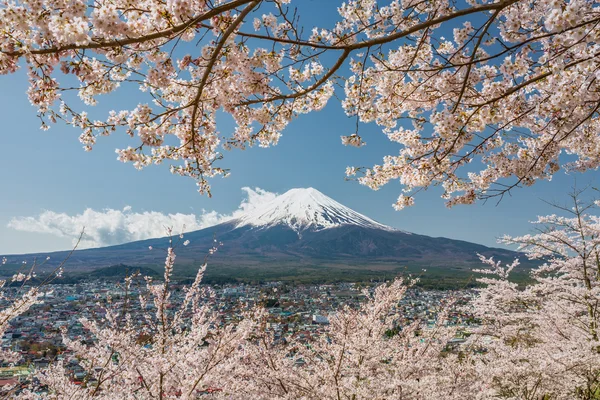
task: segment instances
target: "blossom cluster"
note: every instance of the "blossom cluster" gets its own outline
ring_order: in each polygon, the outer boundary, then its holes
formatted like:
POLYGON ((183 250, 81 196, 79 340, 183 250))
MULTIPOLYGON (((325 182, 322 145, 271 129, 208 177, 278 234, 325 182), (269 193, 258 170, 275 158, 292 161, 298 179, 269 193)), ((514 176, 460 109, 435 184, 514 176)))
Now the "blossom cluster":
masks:
MULTIPOLYGON (((344 107, 347 114, 381 126, 391 141, 400 145, 399 154, 385 157, 382 164, 364 170, 359 182, 376 189, 396 178, 407 195, 433 185, 441 185, 448 206, 472 203, 478 199, 504 195, 514 187, 532 184, 541 179, 549 180, 561 167, 561 154, 571 154, 573 161, 562 167, 580 171, 597 168, 599 135, 598 118, 599 98, 597 80, 600 31, 595 22, 599 11, 595 3, 583 0, 552 1, 531 1, 468 2, 473 6, 460 11, 481 14, 478 26, 468 21, 454 28, 452 38, 443 37, 444 24, 432 25, 422 22, 443 18, 448 12, 443 2, 428 2, 436 11, 425 15, 408 5, 397 12, 413 13, 404 19, 407 26, 400 27, 397 35, 411 39, 380 52, 355 57, 351 63, 353 73, 346 81, 344 107), (476 167, 465 168, 475 160, 476 167), (410 27, 423 26, 412 31, 410 27)), ((367 27, 381 17, 367 14, 359 22, 367 27)))
MULTIPOLYGON (((379 125, 400 152, 385 156, 381 165, 361 170, 360 182, 375 189, 392 180, 399 180, 407 195, 432 185, 442 185, 448 206, 504 194, 512 188, 550 178, 562 167, 581 171, 600 166, 598 139, 598 6, 588 0, 505 0, 493 2, 473 0, 457 5, 447 0, 417 1, 350 0, 338 6, 339 19, 329 27, 302 26, 289 0, 180 0, 158 1, 102 0, 92 4, 82 0, 7 0, 0 3, 0 74, 9 74, 27 65, 30 81, 29 98, 39 112, 44 130, 59 120, 81 129, 80 140, 87 151, 92 149, 98 137, 124 132, 138 142, 117 151, 119 159, 141 169, 152 164, 168 164, 173 173, 196 178, 200 192, 210 193, 209 177, 230 173, 218 163, 226 149, 276 145, 286 127, 298 115, 321 110, 334 95, 336 86, 343 86, 342 107, 349 116, 379 125), (137 88, 147 95, 146 100, 96 119, 74 102, 67 104, 65 91, 75 91, 86 106, 96 105, 100 96, 128 88, 137 88), (219 112, 230 114, 236 126, 229 132, 221 132, 216 124, 219 112), (569 153, 571 162, 564 164, 560 155, 569 153), (479 167, 465 168, 475 160, 479 167)), ((342 136, 342 143, 359 147, 364 144, 358 132, 342 136)))
POLYGON ((502 242, 517 245, 530 259, 539 260, 541 265, 530 273, 533 283, 523 288, 508 279, 518 262, 506 265, 491 259, 481 258, 490 267, 485 270, 486 274, 480 281, 486 285, 474 303, 475 312, 484 322, 480 333, 497 339, 486 343, 487 353, 482 359, 486 360, 487 373, 495 378, 489 383, 493 391, 514 398, 594 398, 600 386, 600 345, 599 332, 600 314, 596 306, 600 298, 600 278, 599 247, 600 219, 592 211, 592 206, 582 201, 580 191, 572 194, 572 207, 559 206, 563 214, 540 217, 534 223, 539 226, 539 233, 515 237, 505 236, 502 242))

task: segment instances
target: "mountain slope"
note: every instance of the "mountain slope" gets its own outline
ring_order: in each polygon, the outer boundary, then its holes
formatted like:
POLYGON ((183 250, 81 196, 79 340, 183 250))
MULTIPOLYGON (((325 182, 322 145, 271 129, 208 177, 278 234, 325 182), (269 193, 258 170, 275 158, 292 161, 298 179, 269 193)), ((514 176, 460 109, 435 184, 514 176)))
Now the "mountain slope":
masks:
MULTIPOLYGON (((471 267, 480 266, 477 253, 505 260, 513 259, 518 254, 508 250, 491 248, 476 244, 444 238, 437 238, 405 232, 382 224, 346 207, 316 190, 311 188, 291 190, 258 208, 239 217, 209 228, 187 233, 184 238, 191 243, 185 247, 177 237, 177 270, 191 273, 202 263, 207 252, 216 240, 223 243, 218 252, 211 257, 209 273, 223 277, 236 277, 269 279, 310 274, 326 277, 334 270, 347 271, 348 275, 373 276, 382 271, 393 274, 406 269, 417 271, 424 267, 441 271, 462 271, 469 274, 471 267)), ((164 250, 168 245, 168 238, 145 240, 109 247, 76 251, 66 265, 72 270, 90 270, 121 263, 133 266, 159 267, 164 260, 164 250)), ((65 257, 67 252, 51 253, 50 267, 65 257)), ((33 255, 8 256, 9 262, 18 262, 33 255)))

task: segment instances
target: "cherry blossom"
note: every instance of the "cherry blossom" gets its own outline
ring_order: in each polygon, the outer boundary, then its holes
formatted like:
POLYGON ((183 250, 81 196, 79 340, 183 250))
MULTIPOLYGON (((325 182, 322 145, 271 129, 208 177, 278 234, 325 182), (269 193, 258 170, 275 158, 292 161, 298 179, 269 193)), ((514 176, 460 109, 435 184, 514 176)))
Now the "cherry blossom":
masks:
POLYGON ((100 137, 122 132, 132 137, 132 145, 117 150, 118 159, 140 169, 153 164, 167 164, 173 173, 196 179, 200 192, 210 194, 209 178, 230 173, 220 162, 226 149, 276 146, 286 128, 298 115, 321 110, 336 93, 347 116, 357 119, 357 131, 342 135, 344 145, 363 146, 358 122, 377 124, 397 149, 372 168, 350 168, 361 184, 376 189, 394 179, 399 181, 407 198, 430 186, 441 185, 448 206, 504 195, 515 187, 550 179, 560 169, 583 171, 600 166, 598 142, 598 6, 587 0, 514 0, 451 2, 444 0, 421 2, 393 0, 349 0, 338 7, 339 18, 329 26, 304 25, 292 2, 280 0, 183 0, 101 1, 93 4, 79 0, 6 0, 0 3, 0 73, 9 74, 26 66, 31 84, 27 94, 41 117, 43 130, 60 120, 81 130, 80 141, 89 152, 100 137), (92 109, 105 94, 116 93, 138 87, 141 100, 122 110, 113 110, 103 118, 92 118, 92 109), (236 126, 229 132, 220 131, 216 120, 220 111, 230 115, 236 126), (83 104, 62 95, 74 90, 83 104))
POLYGON ((436 323, 428 328, 422 321, 407 322, 397 306, 409 286, 399 279, 388 285, 380 285, 373 292, 365 291, 366 301, 357 309, 346 306, 330 317, 330 323, 319 337, 308 341, 299 337, 291 338, 286 344, 278 343, 266 332, 259 333, 245 346, 243 355, 231 374, 225 392, 237 398, 280 399, 377 399, 391 398, 426 399, 442 396, 449 399, 460 399, 471 398, 469 393, 475 392, 476 376, 467 363, 459 361, 456 355, 444 353, 448 342, 456 333, 456 329, 446 326, 446 307, 441 307, 436 323))
POLYGON ((600 219, 593 213, 595 204, 583 202, 581 191, 572 193, 572 205, 559 206, 562 215, 539 217, 535 224, 540 226, 539 233, 516 237, 504 237, 503 242, 516 244, 532 259, 541 261, 541 265, 530 274, 534 282, 523 288, 508 279, 518 262, 506 265, 494 260, 482 258, 489 268, 481 271, 486 275, 479 280, 487 285, 473 303, 476 313, 483 321, 479 345, 486 348, 487 352, 479 362, 484 373, 481 377, 490 397, 529 399, 549 398, 564 399, 590 399, 596 397, 600 383, 600 342, 598 337, 599 315, 597 305, 600 299, 599 271, 600 219))
POLYGON ((145 399, 162 398, 195 399, 213 388, 219 388, 223 381, 223 371, 228 369, 226 365, 236 360, 235 353, 254 327, 254 315, 233 324, 225 324, 211 306, 213 295, 210 289, 200 285, 206 266, 200 268, 193 283, 187 288, 182 303, 175 303, 172 299, 173 288, 172 275, 176 257, 173 247, 168 247, 162 282, 156 282, 145 276, 145 289, 137 300, 144 311, 141 318, 127 307, 135 300, 130 295, 136 276, 127 277, 124 284, 125 300, 116 303, 109 298, 109 303, 101 320, 79 319, 83 326, 95 338, 92 344, 82 344, 79 340, 69 338, 68 332, 64 330, 63 341, 67 348, 72 351, 87 374, 83 386, 72 382, 63 362, 55 362, 48 369, 38 371, 38 377, 42 385, 47 385, 48 391, 39 395, 31 392, 27 395, 31 398, 65 399, 69 398, 88 399, 145 399))

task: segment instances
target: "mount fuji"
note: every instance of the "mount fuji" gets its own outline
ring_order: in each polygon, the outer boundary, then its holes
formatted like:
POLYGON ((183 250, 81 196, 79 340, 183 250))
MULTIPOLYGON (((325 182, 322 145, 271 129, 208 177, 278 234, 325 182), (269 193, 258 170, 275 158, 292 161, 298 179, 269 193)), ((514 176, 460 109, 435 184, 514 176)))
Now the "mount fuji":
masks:
MULTIPOLYGON (((292 189, 268 202, 237 217, 211 227, 185 234, 185 240, 191 241, 188 246, 177 246, 176 268, 182 276, 191 275, 203 261, 207 252, 216 241, 224 243, 210 259, 207 275, 209 279, 226 280, 300 280, 361 279, 395 275, 406 271, 417 273, 428 268, 428 274, 446 279, 460 275, 470 274, 471 268, 481 266, 476 253, 510 261, 519 254, 502 248, 491 248, 468 242, 439 237, 435 238, 403 231, 380 223, 341 204, 313 188, 292 189)), ((168 238, 156 238, 107 247, 75 251, 67 263, 67 270, 87 271, 119 264, 159 269, 164 259, 163 249, 168 246, 168 238)), ((63 260, 68 252, 50 254, 52 262, 63 260)), ((18 262, 33 255, 7 256, 10 262, 18 262)))
POLYGON ((387 231, 394 231, 395 229, 377 222, 341 204, 313 188, 305 189, 292 189, 260 207, 232 221, 236 229, 244 227, 258 228, 262 229, 279 226, 285 226, 291 229, 301 237, 301 233, 307 230, 313 232, 350 225, 372 229, 379 229, 387 231))

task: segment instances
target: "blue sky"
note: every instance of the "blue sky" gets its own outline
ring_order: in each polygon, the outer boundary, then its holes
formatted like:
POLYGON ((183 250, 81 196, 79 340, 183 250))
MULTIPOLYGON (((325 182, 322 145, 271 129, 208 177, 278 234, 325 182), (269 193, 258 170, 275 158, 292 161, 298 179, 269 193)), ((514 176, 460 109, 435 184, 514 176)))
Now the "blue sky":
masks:
MULTIPOLYGON (((399 212, 391 208, 402 188, 396 181, 376 192, 351 181, 344 181, 346 166, 370 166, 380 162, 384 155, 397 153, 398 145, 389 141, 376 125, 362 125, 360 131, 368 146, 358 149, 341 146, 340 136, 354 132, 355 120, 345 116, 338 101, 334 97, 323 111, 300 117, 285 130, 279 145, 266 149, 256 148, 226 152, 221 166, 231 168, 231 177, 213 179, 213 199, 199 195, 193 180, 171 175, 166 167, 150 167, 140 171, 116 160, 115 148, 135 144, 121 131, 108 138, 100 138, 93 152, 85 153, 78 140, 78 129, 58 124, 46 132, 40 130, 35 109, 30 106, 26 96, 27 84, 25 73, 21 72, 11 76, 0 76, 0 180, 2 187, 0 206, 0 254, 48 251, 71 248, 72 237, 48 233, 17 230, 8 226, 13 218, 28 217, 36 218, 46 210, 63 217, 79 215, 89 208, 101 214, 104 209, 122 210, 127 206, 142 219, 144 212, 195 214, 211 211, 226 215, 236 210, 246 195, 242 187, 258 187, 267 191, 282 193, 294 187, 314 187, 340 202, 380 222, 412 232, 434 236, 442 236, 496 246, 496 238, 504 234, 520 234, 530 231, 529 221, 552 210, 541 199, 563 201, 575 178, 560 171, 551 182, 541 182, 529 188, 518 189, 498 205, 494 202, 447 209, 436 188, 418 195, 415 206, 399 212)), ((96 112, 100 115, 111 109, 122 109, 135 103, 143 95, 135 90, 100 99, 96 112)), ((577 185, 597 184, 597 171, 577 176, 577 185)), ((225 123, 220 127, 221 133, 228 134, 229 125, 225 123)), ((319 18, 325 20, 329 14, 325 12, 319 18)))

